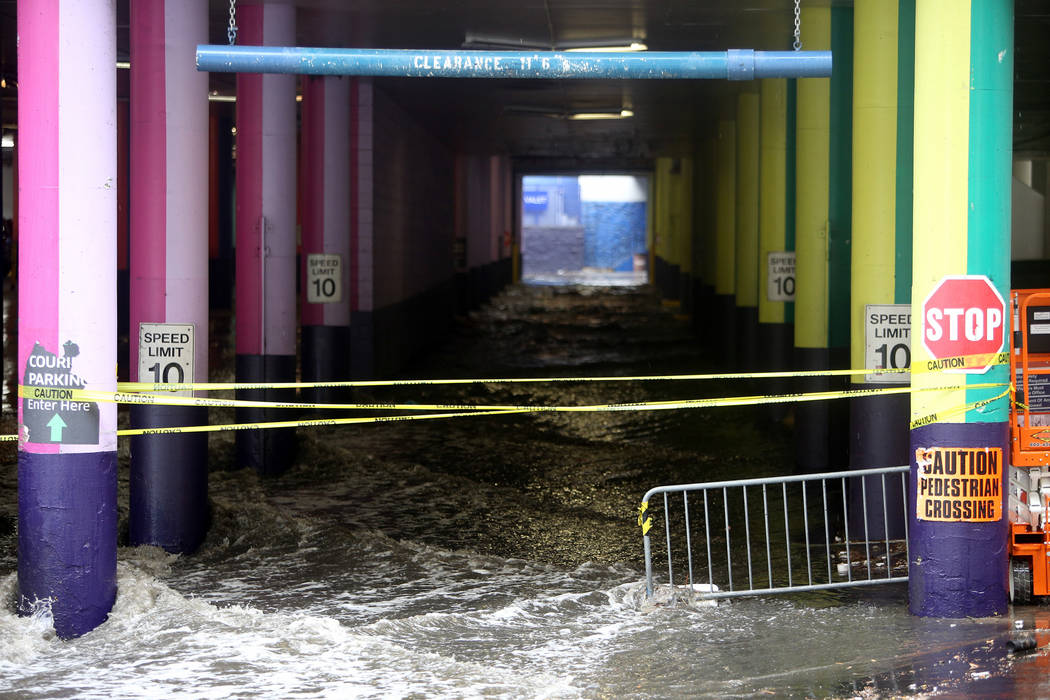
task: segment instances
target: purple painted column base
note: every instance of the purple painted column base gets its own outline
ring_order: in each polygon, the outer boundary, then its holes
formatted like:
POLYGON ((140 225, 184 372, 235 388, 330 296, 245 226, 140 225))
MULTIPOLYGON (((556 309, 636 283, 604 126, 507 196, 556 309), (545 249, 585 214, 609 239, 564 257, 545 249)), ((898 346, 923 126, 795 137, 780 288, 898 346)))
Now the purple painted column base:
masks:
POLYGON ((1002 422, 989 423, 936 423, 911 430, 910 446, 911 475, 909 513, 909 609, 917 616, 953 618, 998 616, 1007 613, 1009 568, 1007 558, 1009 527, 1006 515, 1006 498, 1008 482, 1009 444, 1008 424, 1002 422), (917 519, 915 505, 917 476, 916 447, 982 447, 1002 447, 1003 454, 1001 489, 1004 517, 997 522, 938 522, 917 519))
MULTIPOLYGON (((143 545, 159 546, 171 553, 192 553, 201 545, 208 530, 210 518, 208 499, 208 442, 206 433, 144 435, 131 437, 131 463, 129 483, 129 541, 132 546, 143 545)), ((131 425, 137 428, 206 425, 208 421, 208 409, 203 407, 135 405, 131 409, 131 425)))
POLYGON ((117 489, 117 456, 115 451, 85 453, 43 454, 20 452, 18 470, 19 526, 18 557, 19 614, 29 615, 39 608, 40 602, 49 600, 57 634, 66 639, 78 637, 90 631, 106 620, 116 598, 117 489))

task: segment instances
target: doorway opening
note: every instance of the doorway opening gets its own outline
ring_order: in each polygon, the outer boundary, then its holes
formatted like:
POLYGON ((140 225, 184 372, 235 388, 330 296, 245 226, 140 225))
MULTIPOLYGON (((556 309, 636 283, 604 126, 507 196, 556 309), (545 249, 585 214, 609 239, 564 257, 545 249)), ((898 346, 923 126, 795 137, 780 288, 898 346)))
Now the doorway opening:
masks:
POLYGON ((522 177, 521 226, 521 279, 525 284, 556 285, 638 286, 648 282, 649 176, 644 174, 577 174, 573 175, 530 175, 522 177))

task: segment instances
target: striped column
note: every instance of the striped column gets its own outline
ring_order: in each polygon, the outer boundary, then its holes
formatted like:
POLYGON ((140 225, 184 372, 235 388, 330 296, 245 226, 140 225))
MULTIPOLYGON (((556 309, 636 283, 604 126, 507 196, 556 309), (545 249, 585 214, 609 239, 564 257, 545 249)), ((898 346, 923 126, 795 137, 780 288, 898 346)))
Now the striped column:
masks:
POLYGON ((759 368, 758 323, 759 169, 759 94, 750 85, 748 90, 742 91, 737 97, 736 120, 736 164, 735 229, 736 233, 735 266, 736 343, 740 370, 755 371, 759 368))
MULTIPOLYGON (((798 79, 797 88, 795 366, 801 370, 820 370, 848 364, 849 319, 850 127, 852 62, 852 7, 807 6, 802 9, 802 43, 807 50, 832 50, 836 60, 831 78, 798 79)), ((802 473, 820 472, 843 467, 846 459, 846 411, 832 409, 830 402, 809 402, 796 405, 796 464, 802 473)), ((800 381, 803 391, 821 391, 840 384, 819 378, 800 381)))
POLYGON ((356 379, 374 379, 375 358, 374 317, 374 269, 373 260, 374 210, 373 107, 374 101, 373 84, 370 78, 354 78, 350 89, 351 115, 349 122, 351 167, 350 190, 350 261, 351 345, 351 374, 356 379))
POLYGON ((716 262, 714 327, 718 345, 717 357, 724 366, 733 367, 736 363, 735 311, 735 263, 736 247, 735 243, 736 185, 736 124, 734 120, 722 119, 718 122, 716 158, 717 163, 715 214, 715 258, 716 262))
MULTIPOLYGON (((916 320, 916 340, 927 330, 922 311, 927 296, 942 279, 951 275, 985 275, 1006 300, 1010 282, 1010 235, 1013 59, 1013 0, 917 0, 915 24, 914 221, 912 315, 916 320)), ((911 430, 910 447, 913 499, 909 531, 910 557, 910 610, 920 616, 959 618, 1005 614, 1007 607, 1007 522, 1008 401, 1003 398, 979 409, 953 415, 911 430), (935 480, 942 455, 984 455, 984 461, 997 467, 999 494, 992 494, 993 512, 961 514, 947 508, 927 508, 918 490, 935 480)), ((967 388, 973 383, 1010 382, 1008 367, 1000 364, 983 373, 951 374, 936 370, 913 375, 914 386, 953 386, 952 390, 913 394, 911 407, 913 421, 998 395, 1002 389, 967 388)), ((926 367, 930 358, 922 342, 914 342, 913 367, 926 367)))
MULTIPOLYGON (((789 370, 792 364, 795 276, 790 271, 795 244, 795 80, 765 78, 760 84, 760 167, 758 279, 758 342, 763 351, 762 369, 772 371, 789 370), (772 280, 769 272, 774 269, 772 280)), ((783 415, 783 408, 774 412, 778 417, 783 415)))
MULTIPOLYGON (((237 74, 236 267, 236 378, 238 382, 292 382, 296 375, 296 128, 295 75, 237 74)), ((239 41, 246 45, 295 45, 295 8, 286 4, 246 4, 238 7, 239 41)), ((295 453, 295 429, 237 431, 236 439, 238 464, 252 467, 262 474, 275 474, 287 469, 295 453)), ((237 423, 266 422, 289 419, 287 410, 237 408, 237 423)), ((288 391, 261 390, 238 392, 238 398, 269 401, 293 400, 294 396, 288 391)))
POLYGON ((18 558, 19 610, 25 615, 49 604, 58 636, 69 639, 90 631, 106 619, 116 596, 117 487, 116 404, 77 401, 69 396, 69 389, 116 391, 117 334, 116 301, 116 16, 112 0, 23 0, 18 3, 19 250, 18 373, 23 385, 43 387, 34 399, 29 392, 19 403, 18 497, 19 501, 18 558))
MULTIPOLYGON (((301 271, 302 381, 345 380, 349 378, 350 352, 350 243, 351 191, 358 183, 351 177, 350 128, 350 92, 355 83, 352 78, 311 76, 303 78, 302 127, 302 166, 303 186, 301 271)), ((335 402, 343 392, 321 389, 305 392, 306 400, 314 402, 335 402)))
MULTIPOLYGON (((130 375, 133 382, 208 381, 208 128, 207 75, 195 70, 192 59, 197 44, 207 39, 207 3, 203 0, 139 0, 131 4, 130 27, 131 66, 130 339, 130 375)), ((133 436, 131 443, 129 534, 131 545, 154 544, 172 552, 193 552, 204 538, 208 517, 207 486, 207 433, 133 436)), ((135 405, 131 409, 132 428, 207 424, 207 408, 135 405)))
MULTIPOLYGON (((914 73, 914 0, 857 0, 854 5, 853 181, 851 317, 851 366, 855 368, 883 366, 906 367, 910 356, 911 262, 913 77, 914 73)), ((850 467, 856 469, 906 464, 908 460, 907 430, 909 395, 857 397, 850 402, 850 467)), ((864 506, 859 488, 853 495, 851 531, 879 538, 885 537, 881 480, 870 476, 866 485, 868 523, 863 520, 864 506)), ((854 375, 852 381, 859 387, 893 386, 907 380, 907 375, 854 375)), ((887 493, 886 511, 902 513, 903 495, 895 488, 887 493)), ((891 538, 904 537, 903 521, 891 517, 891 538)))

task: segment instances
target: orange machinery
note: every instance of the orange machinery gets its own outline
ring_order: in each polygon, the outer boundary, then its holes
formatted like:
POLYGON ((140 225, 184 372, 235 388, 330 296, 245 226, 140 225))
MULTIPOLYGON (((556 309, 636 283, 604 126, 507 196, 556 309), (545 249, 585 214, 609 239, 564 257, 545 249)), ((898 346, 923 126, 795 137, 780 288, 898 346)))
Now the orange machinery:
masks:
POLYGON ((1050 527, 1047 520, 1050 507, 1050 289, 1010 291, 1011 336, 1010 353, 1011 376, 1014 382, 1014 394, 1010 410, 1011 440, 1011 462, 1009 486, 1011 601, 1020 604, 1030 603, 1033 596, 1050 596, 1050 527))

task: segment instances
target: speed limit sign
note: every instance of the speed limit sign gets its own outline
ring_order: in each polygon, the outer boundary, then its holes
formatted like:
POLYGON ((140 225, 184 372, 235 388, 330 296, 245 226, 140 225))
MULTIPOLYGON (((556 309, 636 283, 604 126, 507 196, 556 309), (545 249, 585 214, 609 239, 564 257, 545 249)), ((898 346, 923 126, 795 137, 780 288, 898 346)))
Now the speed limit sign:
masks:
POLYGON ((307 259, 306 289, 308 303, 339 303, 342 299, 342 256, 337 254, 308 254, 307 259))

